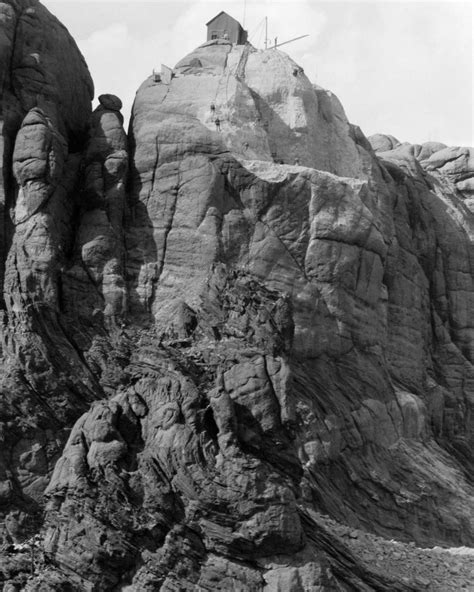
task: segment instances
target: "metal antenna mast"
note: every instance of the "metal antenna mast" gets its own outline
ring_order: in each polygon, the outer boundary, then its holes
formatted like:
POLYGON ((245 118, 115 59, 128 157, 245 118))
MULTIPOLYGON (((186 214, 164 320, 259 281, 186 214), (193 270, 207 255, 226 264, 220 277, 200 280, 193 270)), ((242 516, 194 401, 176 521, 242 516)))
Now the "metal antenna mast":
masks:
MULTIPOLYGON (((270 49, 276 49, 276 48, 281 46, 295 41, 309 36, 309 34, 305 34, 281 43, 278 43, 278 39, 279 38, 275 37, 273 45, 271 45, 270 49)), ((265 49, 268 49, 268 17, 265 17, 265 49)))

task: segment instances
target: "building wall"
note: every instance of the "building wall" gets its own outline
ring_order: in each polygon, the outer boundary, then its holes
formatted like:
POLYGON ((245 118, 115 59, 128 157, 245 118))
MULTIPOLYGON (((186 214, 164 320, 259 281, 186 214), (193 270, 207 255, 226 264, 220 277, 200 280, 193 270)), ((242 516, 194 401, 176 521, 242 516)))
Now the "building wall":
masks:
POLYGON ((236 44, 244 44, 247 39, 247 32, 243 30, 240 24, 233 18, 226 14, 221 14, 208 25, 207 41, 213 40, 213 34, 217 35, 217 38, 223 38, 226 31, 227 32, 229 41, 236 44))

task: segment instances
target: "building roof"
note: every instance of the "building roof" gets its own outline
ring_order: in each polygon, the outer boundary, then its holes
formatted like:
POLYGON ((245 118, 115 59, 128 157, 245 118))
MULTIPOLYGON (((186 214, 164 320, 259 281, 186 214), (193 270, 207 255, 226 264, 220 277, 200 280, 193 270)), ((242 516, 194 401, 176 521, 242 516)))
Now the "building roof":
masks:
POLYGON ((206 26, 208 26, 215 20, 220 16, 223 14, 225 14, 242 28, 241 24, 235 19, 230 15, 224 11, 221 11, 209 21, 206 24, 206 26))

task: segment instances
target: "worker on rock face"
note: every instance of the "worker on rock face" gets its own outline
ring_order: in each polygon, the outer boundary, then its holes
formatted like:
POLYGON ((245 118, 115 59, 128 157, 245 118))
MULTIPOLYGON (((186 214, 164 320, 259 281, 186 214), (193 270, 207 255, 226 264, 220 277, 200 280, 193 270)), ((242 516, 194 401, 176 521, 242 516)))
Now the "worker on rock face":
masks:
POLYGON ((215 120, 216 130, 219 131, 220 131, 220 119, 217 117, 215 120))
POLYGON ((211 103, 210 108, 211 113, 213 113, 214 115, 215 111, 215 104, 213 103, 211 103))

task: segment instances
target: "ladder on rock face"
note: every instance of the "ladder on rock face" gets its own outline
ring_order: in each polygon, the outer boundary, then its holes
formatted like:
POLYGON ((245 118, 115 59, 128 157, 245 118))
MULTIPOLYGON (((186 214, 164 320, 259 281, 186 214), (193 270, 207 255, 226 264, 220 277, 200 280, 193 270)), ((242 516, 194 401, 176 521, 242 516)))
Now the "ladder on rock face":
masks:
POLYGON ((245 76, 245 70, 247 62, 250 52, 250 45, 246 45, 243 50, 236 69, 235 72, 235 77, 240 80, 244 80, 245 76))

